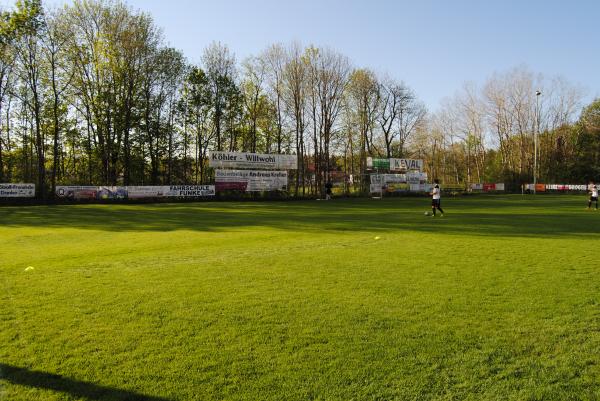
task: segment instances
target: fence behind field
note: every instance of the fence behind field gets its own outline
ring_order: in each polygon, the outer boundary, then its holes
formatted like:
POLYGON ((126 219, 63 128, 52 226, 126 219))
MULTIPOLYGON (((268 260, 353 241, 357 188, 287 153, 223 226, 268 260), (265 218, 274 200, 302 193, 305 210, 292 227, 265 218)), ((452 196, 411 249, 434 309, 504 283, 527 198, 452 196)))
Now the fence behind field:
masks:
MULTIPOLYGON (((320 197, 319 193, 310 192, 311 188, 299 188, 298 195, 294 193, 293 188, 285 190, 242 190, 212 184, 210 185, 173 185, 151 186, 57 186, 55 192, 49 199, 60 202, 131 201, 154 201, 233 200, 258 199, 272 200, 277 199, 299 199, 320 197)), ((388 182, 377 184, 371 184, 370 191, 364 192, 357 186, 350 186, 345 183, 334 185, 334 195, 348 197, 372 196, 375 187, 377 191, 386 196, 420 196, 428 194, 433 185, 422 181, 418 183, 396 182, 388 182)), ((0 203, 30 203, 36 201, 36 185, 29 183, 1 183, 0 188, 0 203)), ((447 194, 457 195, 469 193, 473 194, 482 193, 505 193, 505 186, 501 183, 478 183, 470 185, 452 184, 441 184, 442 191, 447 194)), ((518 193, 579 193, 588 191, 588 184, 524 184, 518 193)), ((388 174, 390 180, 399 181, 398 177, 392 177, 388 174)))

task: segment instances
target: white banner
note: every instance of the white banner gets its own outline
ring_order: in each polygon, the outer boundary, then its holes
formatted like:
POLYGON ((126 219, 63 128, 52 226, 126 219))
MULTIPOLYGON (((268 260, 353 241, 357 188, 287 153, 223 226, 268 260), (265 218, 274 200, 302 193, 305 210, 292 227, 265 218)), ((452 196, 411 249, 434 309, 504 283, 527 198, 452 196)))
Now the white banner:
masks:
POLYGON ((177 186, 165 186, 165 196, 170 197, 194 197, 215 196, 215 185, 179 185, 177 186))
POLYGON ((426 181, 427 177, 426 173, 414 172, 410 172, 406 174, 406 176, 407 182, 411 184, 419 184, 423 181, 426 181))
POLYGON ((405 174, 383 174, 383 180, 384 184, 388 184, 405 183, 407 182, 407 175, 405 174))
POLYGON ((567 190, 578 191, 587 191, 589 190, 588 185, 582 184, 584 185, 567 185, 567 190))
POLYGON ((382 192, 382 188, 385 184, 384 183, 384 175, 382 174, 371 174, 370 177, 370 193, 377 193, 382 192))
POLYGON ((237 190, 249 192, 258 191, 268 191, 287 190, 288 180, 287 171, 264 171, 242 170, 225 170, 217 169, 215 172, 215 182, 217 191, 233 190, 237 190))
POLYGON ((57 186, 55 193, 57 197, 65 199, 83 200, 86 199, 96 199, 99 187, 97 186, 57 186))
POLYGON ((101 200, 127 199, 127 187, 111 186, 98 186, 97 199, 101 200))
POLYGON ((410 191, 415 192, 431 192, 432 188, 432 184, 410 184, 410 191))
MULTIPOLYGON (((546 184, 545 189, 549 191, 589 191, 588 185, 582 184, 546 184)), ((534 187, 533 184, 526 184, 525 189, 533 190, 534 187)))
POLYGON ((215 185, 177 185, 175 186, 57 186, 56 190, 56 194, 59 198, 79 200, 135 199, 153 198, 172 197, 194 197, 215 196, 215 185))
POLYGON ((164 197, 169 190, 169 186, 127 186, 127 193, 128 199, 132 199, 155 198, 164 197))
POLYGON ((419 183, 426 182, 428 177, 427 173, 421 172, 409 172, 405 174, 370 174, 370 183, 373 184, 380 183, 383 185, 391 184, 408 183, 419 183))
POLYGON ((370 189, 371 193, 375 192, 379 192, 386 187, 387 192, 402 192, 407 190, 414 191, 421 191, 420 185, 424 185, 427 180, 427 173, 421 172, 408 172, 405 174, 370 174, 370 189), (400 185, 402 184, 411 184, 409 185, 400 185))
POLYGON ((422 171, 423 167, 423 160, 417 159, 404 159, 390 158, 390 171, 413 171, 415 170, 422 171))
POLYGON ((385 183, 384 174, 371 174, 370 177, 370 184, 373 185, 379 185, 380 187, 384 185, 385 185, 385 183))
POLYGON ((21 183, 17 184, 4 183, 0 183, 0 197, 6 197, 27 198, 35 196, 35 184, 25 184, 21 183))
POLYGON ((370 193, 381 193, 383 190, 381 185, 377 184, 370 184, 370 193))
POLYGON ((209 166, 215 168, 250 168, 262 170, 297 170, 297 155, 271 154, 241 153, 235 152, 210 151, 208 155, 209 161, 209 166))

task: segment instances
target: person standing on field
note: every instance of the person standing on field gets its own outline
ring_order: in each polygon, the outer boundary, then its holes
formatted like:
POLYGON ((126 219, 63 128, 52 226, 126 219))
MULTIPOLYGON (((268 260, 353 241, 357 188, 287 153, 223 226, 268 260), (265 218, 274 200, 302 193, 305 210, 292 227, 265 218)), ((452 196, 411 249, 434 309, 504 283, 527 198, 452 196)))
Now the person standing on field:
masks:
POLYGON ((444 214, 443 208, 442 210, 441 205, 441 192, 439 184, 439 180, 435 179, 434 182, 434 186, 432 191, 430 194, 432 197, 432 213, 433 211, 432 217, 436 217, 436 209, 440 211, 441 215, 442 218, 444 214))
POLYGON ((332 193, 332 189, 333 185, 332 185, 331 181, 328 181, 325 186, 326 192, 326 200, 331 200, 332 193))
POLYGON ((598 210, 598 189, 596 185, 592 182, 591 181, 589 188, 590 198, 589 200, 587 210, 591 209, 592 203, 595 202, 595 210, 598 210))

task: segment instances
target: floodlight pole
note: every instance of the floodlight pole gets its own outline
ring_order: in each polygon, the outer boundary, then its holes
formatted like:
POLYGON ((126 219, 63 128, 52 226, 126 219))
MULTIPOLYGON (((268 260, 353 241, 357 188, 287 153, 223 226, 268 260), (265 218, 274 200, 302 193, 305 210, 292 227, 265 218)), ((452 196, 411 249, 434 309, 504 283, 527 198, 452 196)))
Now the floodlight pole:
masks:
POLYGON ((537 151, 538 146, 537 141, 538 143, 539 127, 539 96, 541 95, 541 91, 537 90, 536 93, 536 122, 535 120, 536 128, 534 131, 534 167, 533 172, 534 190, 534 194, 536 194, 537 176, 537 159, 538 149, 537 151))

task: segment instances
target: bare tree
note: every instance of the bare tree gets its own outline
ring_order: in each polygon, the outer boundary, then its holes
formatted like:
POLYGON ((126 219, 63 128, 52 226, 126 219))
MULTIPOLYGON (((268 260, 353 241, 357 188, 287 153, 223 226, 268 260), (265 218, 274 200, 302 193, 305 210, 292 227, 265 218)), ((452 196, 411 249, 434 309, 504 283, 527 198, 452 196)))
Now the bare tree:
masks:
POLYGON ((305 193, 305 166, 304 162, 305 150, 304 138, 305 126, 305 113, 307 98, 307 89, 306 85, 307 77, 307 67, 302 52, 302 47, 297 43, 293 43, 288 50, 288 57, 282 77, 282 98, 286 106, 286 110, 291 114, 294 128, 295 146, 296 152, 298 159, 298 174, 296 174, 295 189, 295 195, 297 196, 301 186, 303 196, 305 193))
MULTIPOLYGON (((331 146, 336 134, 338 133, 337 126, 342 109, 344 92, 347 86, 351 70, 350 62, 347 57, 330 49, 323 49, 318 60, 318 69, 319 73, 318 88, 318 95, 322 127, 322 139, 320 143, 322 147, 322 159, 319 161, 324 164, 321 169, 323 172, 322 181, 330 181, 331 161, 331 146)), ((324 185, 319 186, 323 192, 324 185)))
POLYGON ((357 126, 360 137, 359 141, 361 185, 363 190, 365 190, 366 181, 362 179, 366 169, 366 156, 374 153, 374 147, 373 130, 376 124, 376 119, 380 101, 380 87, 374 74, 370 70, 362 69, 357 69, 353 71, 349 81, 347 92, 347 97, 348 111, 353 117, 354 122, 357 126))
POLYGON ((276 134, 277 153, 282 153, 283 133, 283 99, 282 101, 284 86, 284 72, 286 60, 286 53, 284 47, 278 43, 270 47, 264 52, 262 56, 265 61, 267 68, 267 77, 270 89, 270 93, 273 102, 276 108, 276 120, 277 136, 276 134))
POLYGON ((259 57, 250 57, 243 62, 244 80, 242 84, 244 92, 244 102, 247 114, 250 124, 250 152, 257 152, 257 126, 261 110, 261 95, 263 95, 267 71, 267 66, 264 59, 259 57))
POLYGON ((228 92, 230 84, 235 81, 236 70, 235 67, 235 56, 230 52, 228 47, 218 42, 212 42, 204 51, 202 58, 203 64, 210 84, 212 101, 214 112, 213 118, 216 131, 216 144, 217 150, 222 150, 224 141, 222 135, 224 113, 226 106, 228 92))

